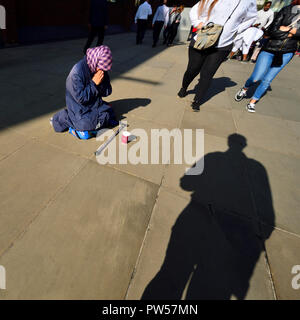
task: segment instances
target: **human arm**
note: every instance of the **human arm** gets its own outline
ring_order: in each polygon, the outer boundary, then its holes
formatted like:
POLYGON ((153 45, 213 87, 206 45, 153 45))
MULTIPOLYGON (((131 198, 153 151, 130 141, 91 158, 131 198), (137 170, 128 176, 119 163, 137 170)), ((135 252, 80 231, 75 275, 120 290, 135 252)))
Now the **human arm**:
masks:
POLYGON ((152 21, 152 25, 154 25, 154 24, 157 19, 158 13, 159 13, 160 7, 158 7, 156 11, 152 21))
POLYGON ((294 28, 290 29, 289 33, 289 37, 298 38, 296 39, 300 40, 300 28, 296 29, 298 28, 294 28))
POLYGON ((268 29, 268 33, 271 38, 275 40, 281 40, 285 39, 288 35, 290 29, 291 28, 287 26, 283 26, 283 21, 287 12, 287 7, 285 7, 278 13, 273 21, 273 22, 268 29))
POLYGON ((135 25, 137 22, 138 17, 139 19, 140 8, 141 7, 139 7, 136 13, 134 21, 135 21, 135 25))
POLYGON ((110 95, 111 95, 112 91, 112 87, 110 82, 110 78, 108 72, 104 72, 104 76, 102 81, 98 87, 99 95, 102 97, 106 97, 110 95))
POLYGON ((239 34, 245 31, 246 30, 256 22, 257 16, 257 9, 256 2, 251 2, 248 8, 247 9, 246 15, 244 17, 242 21, 239 25, 237 32, 239 34))
POLYGON ((176 18, 175 23, 178 23, 178 25, 181 21, 181 17, 182 19, 181 14, 179 14, 176 18))
POLYGON ((166 28, 168 26, 169 22, 169 8, 167 8, 164 13, 165 15, 164 24, 164 28, 166 28))
POLYGON ((67 88, 72 96, 79 104, 84 105, 89 105, 91 101, 94 101, 99 94, 99 92, 96 84, 92 79, 87 82, 85 80, 82 76, 77 73, 73 73, 67 80, 67 88))
POLYGON ((150 4, 149 3, 148 12, 148 17, 152 15, 152 9, 150 4))
POLYGON ((191 23, 194 28, 196 28, 200 29, 203 25, 206 17, 204 15, 199 17, 198 13, 199 3, 195 4, 190 11, 190 15, 189 13, 191 23))
POLYGON ((263 29, 267 29, 272 23, 274 20, 274 13, 272 10, 272 13, 269 18, 267 23, 263 28, 263 29))

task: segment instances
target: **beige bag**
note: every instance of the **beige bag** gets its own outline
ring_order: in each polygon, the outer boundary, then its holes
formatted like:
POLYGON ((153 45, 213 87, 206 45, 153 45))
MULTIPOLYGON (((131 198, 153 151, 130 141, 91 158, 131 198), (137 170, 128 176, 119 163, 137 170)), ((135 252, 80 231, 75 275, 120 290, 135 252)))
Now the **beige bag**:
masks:
POLYGON ((214 46, 217 42, 218 41, 223 30, 223 26, 217 24, 211 23, 210 23, 205 26, 197 31, 197 35, 196 40, 193 47, 194 48, 198 50, 203 50, 214 46))
MULTIPOLYGON (((194 44, 193 47, 194 48, 198 50, 203 50, 212 47, 216 45, 222 33, 224 26, 217 24, 212 23, 214 22, 209 22, 209 23, 197 31, 197 36, 194 44)), ((235 8, 229 17, 224 24, 225 25, 229 20, 241 2, 241 0, 240 0, 235 8)))

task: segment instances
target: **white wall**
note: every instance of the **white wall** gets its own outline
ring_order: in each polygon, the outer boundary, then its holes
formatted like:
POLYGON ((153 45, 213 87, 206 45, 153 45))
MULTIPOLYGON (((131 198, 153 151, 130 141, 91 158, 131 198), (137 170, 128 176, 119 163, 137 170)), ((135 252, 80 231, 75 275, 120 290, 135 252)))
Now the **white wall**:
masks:
POLYGON ((182 17, 181 22, 179 27, 178 32, 176 39, 176 41, 180 41, 183 42, 187 41, 188 36, 190 31, 191 25, 190 19, 189 17, 189 13, 191 9, 190 7, 185 7, 183 12, 182 13, 182 17))

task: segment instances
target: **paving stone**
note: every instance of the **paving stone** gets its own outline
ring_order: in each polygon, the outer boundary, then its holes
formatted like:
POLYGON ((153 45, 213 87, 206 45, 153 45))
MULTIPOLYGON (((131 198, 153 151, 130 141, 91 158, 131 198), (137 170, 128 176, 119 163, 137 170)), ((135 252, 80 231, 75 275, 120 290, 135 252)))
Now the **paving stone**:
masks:
POLYGON ((270 267, 275 287, 277 298, 281 300, 300 300, 300 280, 299 276, 300 272, 300 237, 284 232, 278 230, 274 230, 266 245, 270 267), (292 287, 294 283, 295 288, 292 287), (298 268, 294 267, 298 265, 298 268))
POLYGON ((0 194, 0 204, 1 208, 0 215, 1 222, 0 227, 0 254, 10 246, 21 233, 25 231, 30 223, 56 194, 72 177, 80 168, 84 164, 86 160, 68 154, 62 150, 59 151, 55 148, 33 141, 28 143, 12 155, 0 162, 0 179, 2 186, 0 194))
POLYGON ((223 110, 215 108, 213 104, 207 104, 206 106, 200 107, 200 112, 196 113, 192 111, 191 107, 188 106, 185 111, 182 121, 181 128, 184 129, 204 129, 206 134, 208 134, 227 138, 226 137, 237 131, 233 120, 231 110, 223 110))
POLYGON ((163 189, 160 193, 145 241, 142 253, 137 266, 136 272, 128 292, 128 299, 253 299, 273 299, 271 284, 264 259, 264 255, 261 244, 256 237, 251 224, 237 217, 229 215, 223 212, 216 212, 212 213, 204 206, 189 200, 177 196, 163 189))
MULTIPOLYGON (((299 168, 299 158, 275 152, 268 151, 260 148, 249 147, 245 151, 248 157, 257 160, 264 168, 267 181, 256 185, 255 190, 258 198, 264 197, 260 200, 261 205, 258 209, 262 215, 270 212, 269 217, 264 221, 271 225, 275 225, 285 230, 296 233, 300 235, 300 226, 298 213, 300 209, 299 197, 300 191, 298 186, 300 167, 299 168), (264 187, 269 185, 269 187, 264 187)), ((260 179, 261 173, 254 167, 249 168, 251 174, 253 174, 254 180, 260 179)))
POLYGON ((18 133, 12 130, 3 130, 0 126, 0 161, 19 149, 20 148, 24 145, 26 144, 26 143, 29 139, 18 133))
POLYGON ((6 253, 0 259, 0 263, 7 269, 7 290, 1 292, 2 299, 120 299, 124 298, 149 220, 157 193, 157 187, 150 183, 106 167, 101 167, 90 161, 71 182, 41 214, 31 225, 25 235, 6 253))
MULTIPOLYGON (((130 116, 132 117, 127 118, 128 130, 132 135, 138 138, 127 145, 125 145, 120 141, 121 135, 115 140, 115 146, 110 144, 111 151, 116 150, 115 164, 109 163, 109 166, 142 178, 155 184, 160 185, 163 177, 166 164, 162 162, 162 143, 159 143, 157 146, 153 144, 154 148, 159 154, 159 159, 158 164, 151 164, 152 149, 151 130, 156 129, 160 130, 163 129, 172 130, 173 128, 168 127, 141 118, 130 116), (142 154, 144 154, 143 148, 149 152, 145 158, 146 163, 140 163, 138 157, 142 154), (125 157, 125 164, 121 164, 124 162, 120 162, 120 154, 126 154, 126 148, 127 150, 128 157, 125 157), (131 161, 133 156, 139 163, 136 164, 131 161)), ((102 155, 104 155, 93 159, 99 163, 106 162, 110 151, 105 151, 102 155)), ((98 141, 99 148, 102 142, 98 141)), ((170 146, 170 151, 172 147, 172 140, 170 146)))
POLYGON ((247 112, 233 110, 233 116, 239 133, 245 136, 248 140, 249 145, 260 147, 272 151, 274 151, 291 155, 299 155, 300 148, 299 141, 292 130, 289 127, 289 121, 255 114, 250 114, 247 112))

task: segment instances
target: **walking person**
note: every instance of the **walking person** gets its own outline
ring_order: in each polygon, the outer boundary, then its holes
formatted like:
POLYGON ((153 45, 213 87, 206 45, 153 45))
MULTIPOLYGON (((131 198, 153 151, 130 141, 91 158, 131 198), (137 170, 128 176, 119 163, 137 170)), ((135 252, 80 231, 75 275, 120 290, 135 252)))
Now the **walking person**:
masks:
POLYGON ((283 8, 276 16, 268 31, 270 37, 268 42, 263 48, 258 58, 253 72, 249 79, 245 83, 244 87, 239 90, 235 97, 235 101, 240 101, 246 97, 248 89, 257 82, 261 81, 249 103, 247 104, 246 109, 249 112, 255 112, 255 105, 265 93, 274 79, 285 66, 290 62, 298 48, 298 42, 300 39, 300 0, 294 0, 291 5, 283 8))
POLYGON ((169 19, 169 8, 165 5, 167 4, 167 0, 160 0, 160 5, 157 9, 153 19, 152 25, 153 29, 153 43, 152 47, 156 47, 159 37, 161 31, 163 27, 166 29, 168 25, 169 19))
POLYGON ((169 17, 167 26, 164 31, 163 33, 163 37, 164 39, 163 44, 165 44, 167 43, 167 39, 170 31, 170 27, 172 23, 174 20, 174 15, 176 14, 178 7, 178 5, 175 5, 171 8, 169 8, 169 17))
POLYGON ((268 1, 266 2, 265 3, 263 9, 259 10, 258 12, 257 19, 254 24, 256 26, 264 31, 271 25, 274 19, 274 13, 272 9, 271 11, 272 1, 268 1))
POLYGON ((187 89, 190 84, 199 73, 201 75, 198 88, 192 106, 193 111, 200 111, 201 102, 210 86, 213 77, 221 64, 231 51, 234 38, 236 33, 241 33, 252 25, 256 19, 257 13, 256 0, 201 0, 190 10, 190 17, 192 25, 199 31, 192 39, 189 49, 189 59, 187 69, 184 75, 181 88, 177 95, 181 98, 187 96, 187 89), (209 46, 204 49, 199 49, 202 38, 200 32, 207 30, 213 26, 221 30, 220 35, 213 45, 209 46))
POLYGON ((234 43, 233 48, 229 56, 229 60, 230 58, 231 60, 238 50, 242 50, 242 63, 244 63, 248 61, 248 54, 251 47, 252 43, 258 41, 263 35, 263 31, 261 30, 257 27, 250 27, 245 31, 240 34, 239 33, 234 41, 234 43))
POLYGON ((171 25, 170 28, 167 40, 167 46, 168 46, 172 45, 175 38, 177 34, 178 30, 181 20, 181 15, 184 9, 184 7, 182 4, 176 11, 174 15, 174 20, 171 25))
POLYGON ((273 10, 270 9, 272 5, 272 1, 267 1, 264 5, 263 9, 259 11, 258 12, 258 16, 254 26, 257 27, 262 30, 265 34, 265 36, 257 43, 252 55, 250 59, 252 63, 255 63, 260 52, 262 47, 266 44, 267 40, 266 31, 269 26, 270 26, 274 19, 274 14, 273 10))
POLYGON ((97 45, 96 44, 97 47, 102 45, 104 40, 105 30, 107 29, 108 23, 108 7, 107 0, 91 0, 90 4, 89 31, 88 39, 86 44, 84 48, 84 54, 86 54, 87 49, 90 47, 96 36, 98 36, 97 45))
POLYGON ((137 11, 135 18, 135 22, 137 25, 137 29, 136 44, 142 44, 142 42, 144 38, 147 27, 149 16, 153 15, 152 14, 152 9, 150 3, 149 5, 149 0, 145 0, 143 4, 140 5, 137 11))

